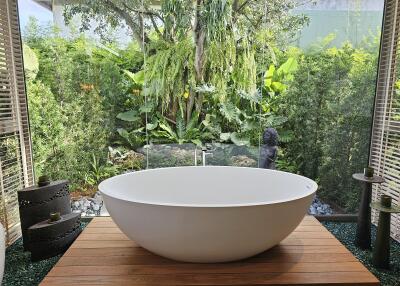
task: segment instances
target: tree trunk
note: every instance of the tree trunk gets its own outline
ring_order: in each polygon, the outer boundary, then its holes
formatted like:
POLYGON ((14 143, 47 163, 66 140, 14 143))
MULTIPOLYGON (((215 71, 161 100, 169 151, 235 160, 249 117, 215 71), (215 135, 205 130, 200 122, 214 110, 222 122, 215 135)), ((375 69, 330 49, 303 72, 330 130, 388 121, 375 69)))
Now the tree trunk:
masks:
POLYGON ((190 120, 194 105, 195 101, 196 94, 192 89, 189 93, 189 96, 186 109, 186 122, 189 122, 190 120))
MULTIPOLYGON (((196 86, 200 85, 204 80, 203 76, 204 70, 203 66, 204 64, 204 47, 206 35, 201 24, 200 18, 201 8, 204 0, 196 0, 196 9, 193 33, 195 45, 195 57, 194 62, 195 76, 196 86)), ((198 92, 191 91, 188 103, 187 110, 187 121, 189 121, 191 117, 195 103, 196 103, 196 109, 201 111, 202 101, 202 97, 198 92)))
POLYGON ((176 121, 178 109, 179 107, 178 99, 179 98, 175 97, 174 96, 173 101, 170 107, 170 111, 169 116, 172 120, 176 121))
POLYGON ((139 12, 138 14, 140 19, 140 23, 138 24, 133 20, 131 15, 128 13, 127 9, 123 9, 117 6, 113 1, 109 0, 105 0, 104 2, 105 6, 114 11, 124 20, 126 24, 130 29, 132 31, 133 35, 138 42, 144 53, 144 47, 143 42, 148 44, 149 40, 147 33, 144 33, 143 30, 144 29, 142 21, 142 16, 139 12))

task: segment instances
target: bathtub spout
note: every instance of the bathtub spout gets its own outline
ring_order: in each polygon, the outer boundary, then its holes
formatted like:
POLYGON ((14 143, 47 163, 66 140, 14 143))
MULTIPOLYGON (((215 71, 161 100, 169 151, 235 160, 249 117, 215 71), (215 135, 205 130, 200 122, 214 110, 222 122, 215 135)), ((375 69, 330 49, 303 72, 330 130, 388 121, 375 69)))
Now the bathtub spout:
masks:
POLYGON ((202 147, 202 165, 205 166, 206 166, 206 156, 211 156, 212 158, 213 154, 214 153, 208 152, 206 151, 209 150, 205 147, 202 147))

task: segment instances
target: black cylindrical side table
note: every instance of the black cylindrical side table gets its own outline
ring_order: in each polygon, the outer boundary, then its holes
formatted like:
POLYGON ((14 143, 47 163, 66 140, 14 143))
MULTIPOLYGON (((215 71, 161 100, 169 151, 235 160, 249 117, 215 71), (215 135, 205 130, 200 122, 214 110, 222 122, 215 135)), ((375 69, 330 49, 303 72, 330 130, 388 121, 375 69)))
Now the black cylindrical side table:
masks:
POLYGON ((391 197, 386 195, 382 195, 380 202, 371 203, 371 207, 379 211, 379 217, 377 233, 376 238, 374 245, 372 261, 375 267, 380 268, 389 269, 390 259, 390 227, 391 213, 400 213, 400 207, 392 206, 391 203, 391 197))
POLYGON ((377 176, 367 177, 362 173, 353 173, 353 178, 358 181, 362 182, 363 188, 361 194, 358 216, 355 243, 356 246, 362 249, 371 249, 371 208, 370 208, 372 192, 372 184, 375 183, 379 184, 384 182, 384 178, 377 176))

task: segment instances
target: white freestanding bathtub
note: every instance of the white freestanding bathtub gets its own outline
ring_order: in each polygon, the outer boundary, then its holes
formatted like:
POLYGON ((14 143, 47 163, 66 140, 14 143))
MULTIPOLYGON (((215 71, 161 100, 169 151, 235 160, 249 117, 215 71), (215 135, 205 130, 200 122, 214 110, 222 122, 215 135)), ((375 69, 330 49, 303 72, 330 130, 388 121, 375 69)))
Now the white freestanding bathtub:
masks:
POLYGON ((102 182, 99 187, 110 215, 121 230, 131 239, 143 247, 156 254, 176 260, 190 262, 224 262, 242 259, 258 254, 276 245, 286 237, 299 225, 306 213, 317 189, 317 184, 308 178, 285 172, 253 168, 208 166, 206 167, 184 167, 153 169, 116 176, 102 182))

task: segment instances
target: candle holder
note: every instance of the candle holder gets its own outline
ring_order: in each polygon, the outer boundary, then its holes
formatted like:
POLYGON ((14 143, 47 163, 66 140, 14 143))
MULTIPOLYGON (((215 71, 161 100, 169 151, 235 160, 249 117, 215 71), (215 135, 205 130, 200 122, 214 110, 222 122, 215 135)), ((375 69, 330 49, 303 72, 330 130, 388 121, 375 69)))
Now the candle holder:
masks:
POLYGON ((368 178, 372 178, 374 175, 374 169, 372 167, 368 166, 369 167, 364 168, 364 176, 368 178))
POLYGON ((384 182, 384 178, 371 174, 374 176, 370 177, 365 176, 365 170, 367 175, 371 175, 370 167, 364 169, 364 173, 355 173, 352 177, 356 180, 362 183, 363 188, 360 197, 360 202, 357 223, 357 228, 355 241, 355 245, 361 249, 371 249, 371 208, 370 208, 372 193, 372 183, 380 184, 384 182))
POLYGON ((46 186, 50 184, 50 180, 48 176, 46 175, 42 175, 44 176, 40 176, 38 180, 38 187, 41 187, 46 186))
POLYGON ((60 212, 56 212, 54 213, 50 213, 50 219, 49 221, 50 223, 59 221, 61 219, 61 215, 60 212))

